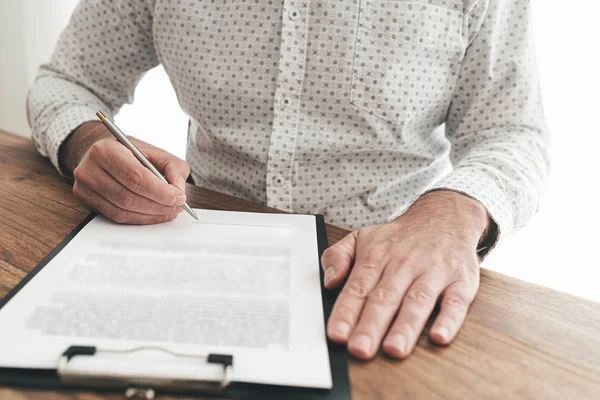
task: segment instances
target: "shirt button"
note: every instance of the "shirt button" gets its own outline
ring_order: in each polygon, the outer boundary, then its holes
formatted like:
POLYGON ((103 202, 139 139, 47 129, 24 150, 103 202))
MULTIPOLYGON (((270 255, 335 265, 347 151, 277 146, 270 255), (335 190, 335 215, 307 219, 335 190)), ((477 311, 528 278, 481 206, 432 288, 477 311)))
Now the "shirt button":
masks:
POLYGON ((282 102, 284 105, 288 105, 290 104, 290 100, 287 98, 283 98, 282 102))
POLYGON ((295 7, 290 7, 288 13, 290 19, 293 20, 297 19, 298 18, 300 14, 298 9, 295 7))
POLYGON ((273 178, 275 183, 278 185, 279 185, 283 184, 284 180, 284 178, 282 176, 278 175, 273 178))

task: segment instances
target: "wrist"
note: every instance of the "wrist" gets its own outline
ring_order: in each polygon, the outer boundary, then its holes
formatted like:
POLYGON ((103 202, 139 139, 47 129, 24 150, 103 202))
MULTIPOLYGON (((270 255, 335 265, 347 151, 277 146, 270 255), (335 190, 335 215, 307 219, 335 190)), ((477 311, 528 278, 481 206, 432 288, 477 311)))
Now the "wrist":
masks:
POLYGON ((112 138, 112 135, 106 129, 101 122, 91 121, 81 125, 72 132, 61 146, 59 153, 59 160, 61 168, 66 174, 71 175, 91 146, 98 141, 107 138, 112 138))
POLYGON ((490 219, 486 209, 480 202, 468 196, 458 192, 450 190, 435 190, 422 195, 409 209, 406 214, 413 213, 424 214, 429 221, 443 231, 448 230, 454 235, 460 234, 476 245, 485 237, 490 225, 490 219))

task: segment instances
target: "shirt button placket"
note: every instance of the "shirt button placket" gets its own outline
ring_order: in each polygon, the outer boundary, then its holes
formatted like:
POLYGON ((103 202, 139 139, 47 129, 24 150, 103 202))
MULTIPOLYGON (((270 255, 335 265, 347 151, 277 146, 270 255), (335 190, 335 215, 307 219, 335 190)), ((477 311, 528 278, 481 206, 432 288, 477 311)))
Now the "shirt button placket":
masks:
POLYGON ((297 136, 298 118, 303 83, 306 52, 308 0, 286 0, 283 5, 281 38, 279 66, 275 96, 274 117, 270 143, 267 170, 267 202, 269 206, 292 212, 292 176, 297 136))

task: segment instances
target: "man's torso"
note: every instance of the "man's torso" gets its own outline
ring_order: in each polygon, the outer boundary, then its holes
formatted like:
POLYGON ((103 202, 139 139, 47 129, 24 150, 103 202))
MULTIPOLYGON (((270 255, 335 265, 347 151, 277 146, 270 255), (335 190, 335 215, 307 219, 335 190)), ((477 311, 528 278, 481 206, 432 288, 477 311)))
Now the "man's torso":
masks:
POLYGON ((158 1, 153 12, 153 36, 155 49, 176 90, 180 104, 191 119, 187 159, 197 184, 289 211, 325 214, 331 223, 353 228, 383 221, 438 179, 449 167, 449 144, 440 125, 445 121, 466 44, 462 0, 447 0, 267 1, 158 1))

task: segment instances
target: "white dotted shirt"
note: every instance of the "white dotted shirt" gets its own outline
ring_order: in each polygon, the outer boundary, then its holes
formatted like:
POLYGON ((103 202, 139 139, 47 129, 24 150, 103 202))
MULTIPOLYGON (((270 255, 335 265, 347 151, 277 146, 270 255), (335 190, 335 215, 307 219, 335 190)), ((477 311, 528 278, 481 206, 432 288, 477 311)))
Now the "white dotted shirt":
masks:
POLYGON ((56 167, 60 144, 78 125, 95 119, 97 109, 113 116, 124 103, 131 102, 134 89, 145 71, 162 63, 175 89, 180 105, 190 118, 188 158, 195 184, 292 212, 325 214, 328 222, 350 228, 382 222, 403 212, 416 198, 427 190, 443 188, 463 193, 481 201, 504 234, 524 224, 536 210, 548 168, 547 152, 548 138, 542 110, 531 29, 529 0, 229 0, 209 1, 173 0, 84 0, 77 7, 48 64, 43 66, 30 92, 27 106, 35 144, 42 154, 49 156, 56 167))

